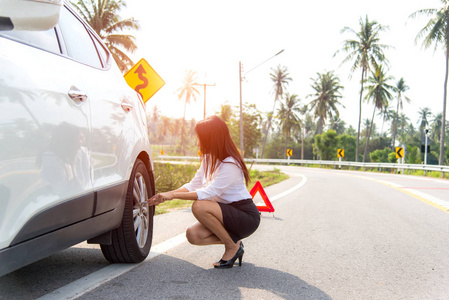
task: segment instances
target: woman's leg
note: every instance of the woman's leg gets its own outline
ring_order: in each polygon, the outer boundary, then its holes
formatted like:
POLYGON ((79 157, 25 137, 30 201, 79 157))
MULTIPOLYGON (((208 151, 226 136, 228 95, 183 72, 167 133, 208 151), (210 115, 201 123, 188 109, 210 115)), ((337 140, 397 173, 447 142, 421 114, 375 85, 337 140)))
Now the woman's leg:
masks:
POLYGON ((190 242, 189 235, 193 241, 201 245, 214 244, 225 244, 225 252, 222 258, 224 260, 228 260, 232 258, 239 248, 240 244, 233 241, 223 224, 223 218, 221 209, 218 203, 214 201, 202 200, 196 200, 192 206, 192 211, 199 223, 192 226, 187 230, 187 235, 190 242))
POLYGON ((188 228, 186 232, 186 236, 188 240, 191 244, 200 246, 205 245, 219 244, 223 244, 223 243, 213 232, 208 229, 202 224, 198 222, 195 223, 188 228))

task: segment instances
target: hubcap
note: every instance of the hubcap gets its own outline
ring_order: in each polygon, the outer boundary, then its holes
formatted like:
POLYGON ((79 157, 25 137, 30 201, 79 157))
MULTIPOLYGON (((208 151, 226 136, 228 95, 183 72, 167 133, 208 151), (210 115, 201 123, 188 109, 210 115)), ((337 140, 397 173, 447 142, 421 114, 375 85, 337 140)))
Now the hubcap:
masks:
POLYGON ((141 173, 137 173, 134 181, 133 192, 133 210, 134 230, 136 237, 136 241, 140 248, 144 247, 147 241, 149 229, 149 208, 147 200, 148 198, 148 193, 146 185, 144 178, 141 173))

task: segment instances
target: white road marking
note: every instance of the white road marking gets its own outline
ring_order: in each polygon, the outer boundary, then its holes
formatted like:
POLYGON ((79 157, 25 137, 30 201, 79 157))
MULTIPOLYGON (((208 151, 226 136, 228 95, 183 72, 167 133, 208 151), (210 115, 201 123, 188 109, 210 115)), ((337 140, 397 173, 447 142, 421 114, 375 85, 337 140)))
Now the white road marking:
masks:
MULTIPOLYGON (((47 300, 54 299, 54 300, 65 299, 74 299, 83 295, 109 281, 127 272, 140 265, 141 264, 112 264, 108 266, 75 281, 37 299, 47 300)), ((148 261, 177 246, 185 242, 186 240, 184 232, 151 248, 151 252, 145 260, 148 261)))
POLYGON ((394 188, 405 193, 415 197, 417 199, 432 205, 444 211, 449 212, 449 202, 433 196, 419 191, 405 189, 402 185, 382 180, 372 178, 364 176, 354 176, 352 177, 356 177, 377 182, 394 188))
MULTIPOLYGON (((108 266, 79 279, 37 299, 40 300, 51 300, 76 299, 102 285, 127 272, 140 265, 141 264, 112 264, 108 266)), ((145 260, 145 262, 154 258, 187 241, 184 233, 182 233, 157 245, 152 246, 150 254, 148 256, 145 260)), ((304 175, 300 175, 302 178, 301 182, 293 187, 283 192, 272 197, 269 201, 275 201, 295 191, 300 188, 306 183, 307 179, 304 175)))
MULTIPOLYGON (((302 179, 300 183, 289 189, 279 194, 278 194, 270 199, 271 202, 275 201, 297 190, 303 186, 304 186, 307 181, 307 179, 304 175, 300 174, 299 175, 302 179)), ((295 175, 297 175, 296 173, 295 175)))

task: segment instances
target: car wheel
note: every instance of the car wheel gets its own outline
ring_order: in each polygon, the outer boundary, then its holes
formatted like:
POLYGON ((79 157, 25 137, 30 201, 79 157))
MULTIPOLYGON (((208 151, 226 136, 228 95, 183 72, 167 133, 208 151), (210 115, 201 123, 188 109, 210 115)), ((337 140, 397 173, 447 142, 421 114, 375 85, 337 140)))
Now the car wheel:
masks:
POLYGON ((115 263, 135 263, 143 261, 148 255, 151 247, 153 231, 153 224, 154 206, 149 206, 147 201, 154 193, 152 181, 144 163, 137 158, 130 180, 127 192, 122 222, 119 228, 112 231, 112 245, 100 245, 104 257, 109 261, 115 263))

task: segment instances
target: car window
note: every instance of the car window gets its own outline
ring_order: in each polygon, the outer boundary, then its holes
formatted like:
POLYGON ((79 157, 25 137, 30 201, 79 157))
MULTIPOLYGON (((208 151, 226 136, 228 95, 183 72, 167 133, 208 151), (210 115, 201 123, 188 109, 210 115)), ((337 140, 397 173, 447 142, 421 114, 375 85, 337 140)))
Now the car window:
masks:
POLYGON ((51 29, 46 31, 14 31, 2 32, 1 35, 11 38, 17 41, 37 47, 42 49, 48 51, 55 53, 61 53, 55 29, 51 29))
POLYGON ((64 7, 61 12, 61 15, 59 23, 62 33, 67 50, 69 56, 77 61, 97 68, 102 68, 101 62, 91 37, 87 30, 79 19, 73 15, 68 9, 64 7))

